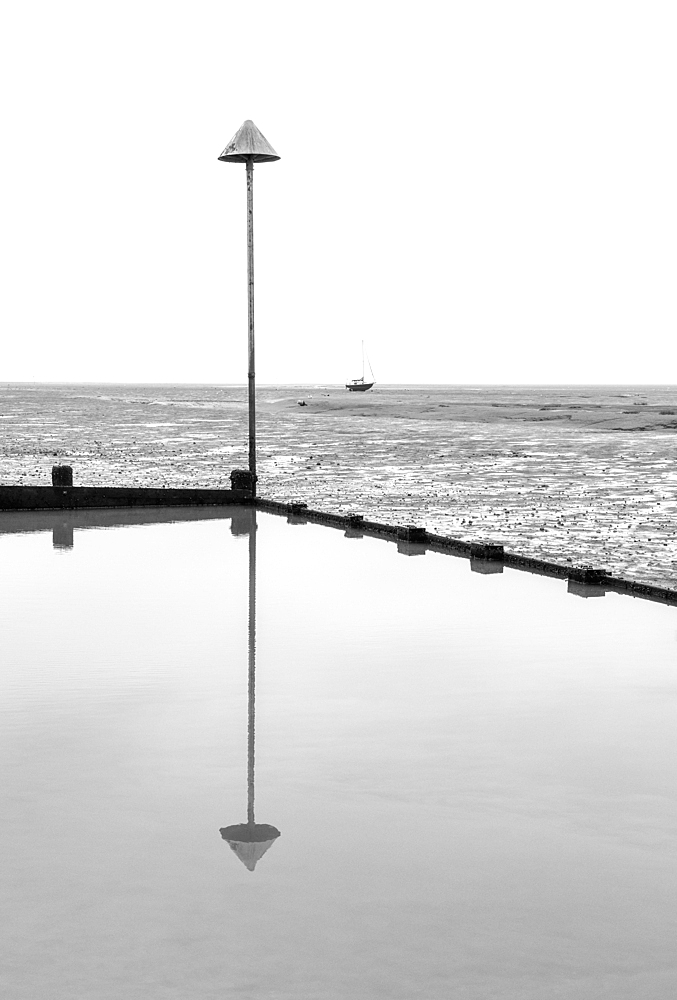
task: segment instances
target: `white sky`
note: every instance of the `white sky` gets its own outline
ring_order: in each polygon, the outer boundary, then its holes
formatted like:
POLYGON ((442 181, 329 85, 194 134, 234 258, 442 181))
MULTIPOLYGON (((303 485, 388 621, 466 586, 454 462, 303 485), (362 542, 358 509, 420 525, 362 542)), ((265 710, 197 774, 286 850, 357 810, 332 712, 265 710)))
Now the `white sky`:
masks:
POLYGON ((257 381, 262 382, 340 382, 359 373, 360 340, 364 338, 379 382, 675 382, 677 369, 677 4, 648 0, 502 0, 283 2, 5 0, 0 7, 0 316, 3 346, 0 380, 244 382, 246 375, 245 166, 219 163, 216 158, 245 118, 252 118, 283 159, 255 169, 257 381))

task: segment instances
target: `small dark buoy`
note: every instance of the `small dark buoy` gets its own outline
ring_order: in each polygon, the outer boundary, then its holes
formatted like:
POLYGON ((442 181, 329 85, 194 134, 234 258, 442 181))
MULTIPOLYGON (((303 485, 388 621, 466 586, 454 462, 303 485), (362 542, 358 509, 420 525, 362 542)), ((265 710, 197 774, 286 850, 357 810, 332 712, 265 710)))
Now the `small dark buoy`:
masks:
POLYGON ((504 547, 502 544, 488 543, 471 543, 471 559, 474 559, 488 562, 493 561, 502 563, 504 558, 504 547))
POLYGON ((299 406, 303 407, 307 406, 307 405, 306 401, 302 400, 299 400, 298 403, 299 406))

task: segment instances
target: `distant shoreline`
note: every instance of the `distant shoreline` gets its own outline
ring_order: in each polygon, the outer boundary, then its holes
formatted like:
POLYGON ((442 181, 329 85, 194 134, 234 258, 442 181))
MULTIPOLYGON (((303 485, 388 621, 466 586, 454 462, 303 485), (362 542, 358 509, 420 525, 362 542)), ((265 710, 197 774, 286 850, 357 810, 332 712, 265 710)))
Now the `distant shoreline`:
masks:
MULTIPOLYGON (((654 389, 677 389, 677 383, 436 383, 395 383, 379 382, 375 385, 381 389, 446 389, 471 390, 512 389, 527 390, 627 389, 631 390, 654 389)), ((231 388, 246 387, 247 383, 245 379, 234 382, 155 382, 133 381, 42 381, 38 380, 18 381, 0 381, 0 387, 59 386, 73 387, 82 386, 157 387, 231 388)), ((345 389, 345 382, 271 382, 257 381, 257 388, 334 388, 345 389)))

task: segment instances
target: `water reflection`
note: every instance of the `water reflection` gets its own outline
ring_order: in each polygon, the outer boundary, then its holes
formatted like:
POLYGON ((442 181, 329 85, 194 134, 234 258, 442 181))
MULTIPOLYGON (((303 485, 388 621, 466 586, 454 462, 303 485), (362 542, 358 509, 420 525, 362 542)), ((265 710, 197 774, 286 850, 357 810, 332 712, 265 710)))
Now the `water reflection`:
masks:
POLYGON ((504 569, 503 562, 496 560, 489 560, 476 557, 471 555, 470 560, 470 566, 471 572, 487 575, 498 574, 502 574, 504 569))
MULTIPOLYGON (((233 533, 238 533, 233 526, 241 520, 245 523, 249 508, 232 505, 223 506, 183 507, 113 508, 66 510, 55 511, 45 510, 24 510, 0 511, 0 536, 8 534, 29 534, 52 530, 54 547, 72 546, 72 537, 74 530, 128 526, 231 519, 233 533)), ((241 533, 247 533, 249 528, 245 527, 241 533)))
POLYGON ((232 519, 231 532, 236 535, 249 534, 248 681, 248 719, 247 790, 247 822, 232 825, 220 829, 221 835, 248 870, 253 871, 257 863, 280 835, 280 831, 273 826, 255 822, 255 677, 256 655, 256 511, 252 507, 241 511, 237 519, 232 519))
POLYGON ((411 542, 404 540, 397 540, 397 550, 399 554, 409 556, 426 555, 426 545, 418 542, 411 542))
POLYGON ((55 549, 63 549, 68 550, 72 549, 74 544, 73 529, 72 523, 65 522, 54 525, 52 531, 52 544, 55 549))
POLYGON ((61 996, 73 1000, 193 998, 314 1000, 538 998, 609 995, 623 1000, 677 996, 673 956, 677 889, 675 610, 644 601, 567 598, 565 581, 504 568, 503 583, 470 572, 468 560, 429 551, 426 559, 408 559, 366 529, 360 546, 312 522, 302 531, 260 510, 256 515, 256 585, 246 566, 255 521, 242 507, 187 511, 182 525, 175 510, 121 514, 63 512, 0 515, 0 857, 0 921, 10 962, 3 971, 3 996, 16 1000, 61 996), (53 528, 65 522, 75 526, 74 550, 52 550, 53 528), (280 822, 286 839, 264 864, 277 831, 256 821, 280 822), (258 662, 256 764, 254 753, 254 654, 258 662), (245 649, 251 583, 251 660, 245 649), (266 649, 274 650, 275 669, 266 672, 266 649))
POLYGON ((567 581, 567 592, 583 598, 602 597, 606 595, 607 589, 601 584, 591 584, 571 579, 567 581))

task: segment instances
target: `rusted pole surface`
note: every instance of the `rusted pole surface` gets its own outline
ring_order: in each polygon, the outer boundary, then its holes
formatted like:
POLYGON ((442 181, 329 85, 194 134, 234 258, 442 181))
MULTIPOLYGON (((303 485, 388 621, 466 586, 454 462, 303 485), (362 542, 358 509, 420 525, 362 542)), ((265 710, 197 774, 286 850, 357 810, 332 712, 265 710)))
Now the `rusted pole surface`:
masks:
POLYGON ((256 512, 254 511, 252 527, 249 534, 249 605, 248 628, 248 754, 247 787, 248 792, 247 803, 247 821, 251 824, 255 823, 254 810, 255 747, 255 677, 256 655, 256 512))
POLYGON ((256 435, 255 412, 255 346, 254 323, 254 249, 253 226, 253 173, 254 167, 253 156, 248 156, 246 163, 247 195, 247 257, 248 279, 248 408, 249 430, 249 470, 254 478, 253 489, 256 490, 256 435))

